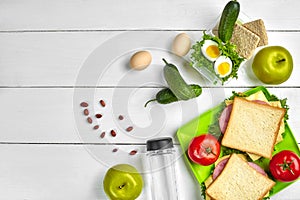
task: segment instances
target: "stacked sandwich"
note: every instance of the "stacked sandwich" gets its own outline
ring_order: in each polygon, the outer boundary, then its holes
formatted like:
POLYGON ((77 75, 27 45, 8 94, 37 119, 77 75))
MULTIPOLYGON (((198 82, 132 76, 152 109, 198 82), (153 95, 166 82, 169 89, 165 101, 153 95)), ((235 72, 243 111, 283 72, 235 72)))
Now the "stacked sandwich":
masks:
MULTIPOLYGON (((275 144, 278 140, 278 136, 280 133, 280 129, 286 110, 275 105, 275 106, 263 101, 254 101, 239 97, 235 97, 232 103, 233 105, 228 124, 221 143, 224 146, 246 152, 257 157, 262 157, 271 159, 275 144)), ((218 199, 222 200, 249 199, 249 200, 262 199, 276 183, 273 180, 269 179, 263 170, 257 169, 257 167, 253 167, 253 163, 249 163, 246 159, 241 158, 238 154, 231 154, 225 166, 219 174, 207 186, 206 194, 212 199, 218 199)))

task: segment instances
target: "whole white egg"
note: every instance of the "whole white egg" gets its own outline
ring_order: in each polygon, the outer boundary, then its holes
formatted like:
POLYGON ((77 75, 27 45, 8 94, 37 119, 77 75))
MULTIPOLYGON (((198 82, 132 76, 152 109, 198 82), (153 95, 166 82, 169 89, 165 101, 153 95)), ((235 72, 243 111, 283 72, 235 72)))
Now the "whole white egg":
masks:
POLYGON ((222 78, 228 76, 232 71, 232 63, 231 59, 225 56, 221 56, 215 61, 214 66, 215 73, 219 75, 222 78))
POLYGON ((180 56, 185 56, 189 51, 191 47, 191 41, 189 36, 185 33, 179 33, 175 38, 172 45, 172 52, 177 55, 180 56))
POLYGON ((218 49, 218 45, 215 41, 209 40, 205 40, 203 46, 202 44, 201 50, 202 54, 209 60, 213 62, 221 55, 221 52, 219 48, 218 49))

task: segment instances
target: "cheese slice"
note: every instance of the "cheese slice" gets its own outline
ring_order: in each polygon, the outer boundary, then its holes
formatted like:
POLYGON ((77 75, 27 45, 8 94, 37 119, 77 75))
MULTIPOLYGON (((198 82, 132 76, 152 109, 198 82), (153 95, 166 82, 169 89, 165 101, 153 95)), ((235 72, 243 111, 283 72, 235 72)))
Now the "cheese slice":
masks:
MULTIPOLYGON (((263 92, 261 91, 259 91, 255 93, 250 95, 251 96, 245 97, 244 98, 251 101, 252 100, 258 100, 263 101, 267 103, 268 103, 268 101, 263 92)), ((227 106, 233 103, 233 100, 225 100, 225 102, 226 106, 227 106)))
POLYGON ((263 92, 261 91, 259 91, 247 97, 244 98, 251 101, 252 100, 258 100, 268 103, 268 101, 263 92))
MULTIPOLYGON (((213 181, 212 175, 210 175, 205 181, 204 183, 206 187, 207 189, 208 187, 213 181)), ((206 198, 204 199, 208 200, 212 200, 211 199, 205 192, 205 196, 206 198)))
POLYGON ((255 161, 259 159, 260 158, 262 157, 260 156, 255 154, 249 153, 247 151, 247 153, 252 160, 253 161, 255 161))

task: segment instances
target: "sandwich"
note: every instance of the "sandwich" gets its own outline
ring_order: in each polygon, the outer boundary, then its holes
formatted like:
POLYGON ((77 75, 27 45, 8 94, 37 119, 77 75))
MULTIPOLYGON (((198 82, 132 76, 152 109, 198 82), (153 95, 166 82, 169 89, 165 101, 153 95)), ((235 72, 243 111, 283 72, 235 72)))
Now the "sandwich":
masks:
MULTIPOLYGON (((276 183, 269 178, 266 172, 255 161, 261 157, 270 159, 276 144, 284 139, 281 134, 285 132, 285 126, 284 119, 287 119, 287 106, 285 100, 280 100, 275 96, 269 96, 268 99, 260 89, 257 93, 246 95, 242 93, 236 93, 230 98, 225 101, 226 107, 217 114, 217 123, 220 129, 220 142, 222 146, 223 155, 214 164, 214 168, 211 172, 211 174, 201 185, 203 196, 205 191, 205 200, 232 199, 262 199, 269 196, 269 192, 276 183)), ((209 133, 217 134, 217 129, 213 128, 217 125, 214 122, 209 129, 209 133)))
POLYGON ((219 200, 241 200, 239 199, 248 200, 258 200, 263 198, 275 184, 275 182, 268 178, 268 176, 259 172, 255 169, 246 161, 241 158, 236 154, 232 154, 228 160, 225 166, 222 171, 214 181, 208 186, 206 190, 206 194, 212 199, 219 200))
POLYGON ((251 101, 247 100, 243 98, 235 97, 233 103, 232 111, 230 117, 228 124, 221 143, 224 146, 236 149, 271 159, 273 150, 275 145, 280 128, 280 124, 285 114, 285 109, 251 101))
MULTIPOLYGON (((250 95, 251 96, 243 97, 244 98, 248 100, 253 101, 254 101, 271 105, 272 106, 282 108, 281 102, 278 100, 268 101, 268 100, 262 91, 259 91, 255 93, 250 95)), ((285 128, 284 119, 282 119, 280 125, 280 127, 276 142, 276 144, 277 144, 283 140, 282 134, 285 132, 285 128)), ((233 100, 225 100, 225 102, 226 106, 231 105, 233 102, 233 100)))

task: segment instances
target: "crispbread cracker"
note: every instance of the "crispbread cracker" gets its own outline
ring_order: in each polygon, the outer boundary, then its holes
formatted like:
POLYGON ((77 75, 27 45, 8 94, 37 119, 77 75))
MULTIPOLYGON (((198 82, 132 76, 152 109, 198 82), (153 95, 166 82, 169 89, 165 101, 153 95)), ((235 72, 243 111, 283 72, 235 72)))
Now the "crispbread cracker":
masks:
POLYGON ((226 165, 221 173, 207 188, 206 192, 212 199, 225 200, 255 200, 262 199, 275 184, 275 182, 270 179, 266 176, 259 173, 254 169, 245 161, 240 158, 237 154, 232 154, 229 159, 226 165))
POLYGON ((274 147, 279 130, 281 121, 285 114, 285 109, 281 108, 274 107, 269 105, 261 104, 241 98, 235 96, 232 111, 230 117, 227 128, 225 132, 221 144, 225 146, 236 149, 246 152, 255 154, 263 157, 271 159, 274 147))
POLYGON ((246 28, 240 25, 236 24, 235 23, 233 34, 231 39, 230 42, 236 45, 236 49, 238 54, 242 57, 248 59, 252 56, 260 40, 259 36, 250 31, 246 28))
POLYGON ((258 44, 258 46, 263 46, 268 44, 268 38, 266 30, 264 23, 262 19, 257 19, 259 20, 256 20, 243 24, 243 26, 252 32, 259 36, 260 40, 258 44))

